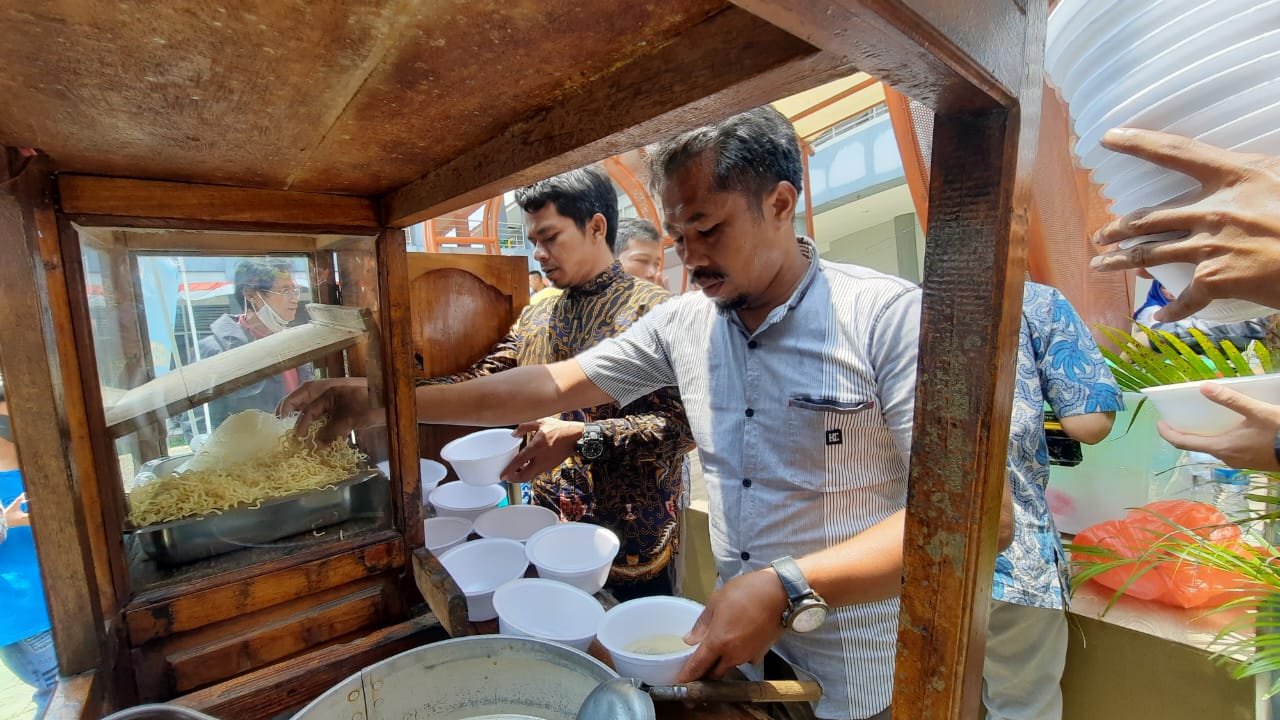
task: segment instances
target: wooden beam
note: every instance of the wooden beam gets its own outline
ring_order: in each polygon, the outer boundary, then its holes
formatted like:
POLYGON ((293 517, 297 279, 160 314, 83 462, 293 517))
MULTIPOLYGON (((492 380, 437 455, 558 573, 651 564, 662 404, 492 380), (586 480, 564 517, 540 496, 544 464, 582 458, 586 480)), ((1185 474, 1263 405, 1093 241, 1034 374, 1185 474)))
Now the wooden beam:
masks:
POLYGON ((485 199, 515 187, 645 145, 673 133, 725 117, 853 72, 842 60, 817 52, 812 46, 742 10, 730 7, 693 27, 684 34, 585 86, 581 91, 514 124, 492 140, 468 152, 435 171, 383 197, 383 215, 388 225, 403 227, 485 199))
POLYGON ((374 234, 381 229, 376 203, 367 198, 299 192, 64 174, 59 177, 58 186, 61 211, 74 221, 90 225, 174 229, 217 230, 239 229, 246 230, 374 234))
POLYGON ((732 0, 737 5, 821 49, 839 57, 915 99, 945 113, 971 111, 993 106, 1013 107, 1021 74, 1020 58, 1009 54, 1008 49, 1021 47, 1024 16, 1020 0, 976 0, 967 3, 950 0, 799 0, 791 3, 772 0, 732 0))
POLYGON ((83 465, 86 454, 91 457, 77 365, 53 200, 53 179, 46 157, 36 158, 10 179, 4 152, 0 155, 0 227, 0 250, 7 260, 0 264, 0 292, 6 305, 0 315, 0 349, 12 428, 31 508, 30 512, 60 669, 67 676, 101 668, 111 651, 104 621, 104 608, 80 486, 94 483, 92 463, 83 465))
POLYGON ((104 684, 100 676, 93 670, 70 677, 60 677, 43 720, 97 720, 107 714, 112 708, 105 707, 104 684))
POLYGON ((352 642, 327 647, 253 672, 223 683, 174 699, 174 703, 210 714, 215 717, 248 720, 271 718, 296 709, 318 696, 349 676, 378 661, 429 642, 444 640, 448 637, 434 617, 428 614, 372 633, 352 642))
POLYGON ((1007 452, 1024 279, 1030 183, 1039 122, 1046 2, 1031 3, 1021 38, 1008 50, 1026 61, 1015 107, 978 113, 940 114, 935 118, 925 262, 924 298, 907 521, 893 714, 895 720, 972 718, 980 715, 983 660, 1007 452))

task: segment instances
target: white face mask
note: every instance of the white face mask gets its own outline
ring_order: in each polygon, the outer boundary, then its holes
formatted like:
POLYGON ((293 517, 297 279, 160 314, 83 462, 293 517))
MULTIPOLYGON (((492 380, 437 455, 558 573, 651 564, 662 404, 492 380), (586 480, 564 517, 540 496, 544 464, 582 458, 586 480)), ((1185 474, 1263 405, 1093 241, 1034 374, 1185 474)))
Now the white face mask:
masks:
POLYGON ((261 304, 255 311, 259 320, 270 332, 275 333, 279 332, 286 328, 288 323, 264 300, 260 292, 258 296, 261 304))

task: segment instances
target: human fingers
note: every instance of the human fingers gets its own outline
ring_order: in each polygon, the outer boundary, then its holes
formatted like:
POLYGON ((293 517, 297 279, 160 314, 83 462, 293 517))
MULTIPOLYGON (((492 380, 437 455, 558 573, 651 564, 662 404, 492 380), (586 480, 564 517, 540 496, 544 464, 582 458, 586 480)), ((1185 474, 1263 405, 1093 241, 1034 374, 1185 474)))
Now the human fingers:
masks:
POLYGON ((1203 183, 1215 182, 1222 178, 1234 176, 1241 165, 1240 154, 1180 135, 1156 131, 1131 128, 1116 128, 1106 132, 1100 143, 1108 149, 1133 156, 1196 178, 1203 183))
POLYGON ((324 384, 315 380, 304 383, 293 391, 281 399, 276 408, 276 416, 283 418, 295 412, 299 412, 305 407, 314 401, 324 390, 324 384))
POLYGON ((512 436, 519 437, 535 432, 541 427, 542 420, 534 420, 521 423, 512 431, 512 436))
POLYGON ((701 679, 707 676, 717 668, 720 660, 719 654, 708 644, 704 643, 697 648, 681 668, 672 684, 681 684, 701 679))
POLYGON ((536 440, 541 436, 535 435, 512 459, 500 473, 500 478, 506 482, 521 482, 525 479, 522 476, 523 470, 534 461, 541 445, 536 440))
POLYGON ((1193 282, 1167 304, 1155 312, 1154 318, 1161 322, 1173 322, 1187 317, 1204 308, 1214 299, 1203 283, 1193 282))
POLYGON ((1200 390, 1202 395, 1214 402, 1240 414, 1248 420, 1259 421, 1274 425, 1280 424, 1280 407, 1248 396, 1218 383, 1208 382, 1202 384, 1200 390))
POLYGON ((1163 236, 1162 240, 1172 241, 1182 239, 1206 221, 1206 208, 1200 203, 1201 197, 1180 197, 1160 205, 1139 209, 1113 220, 1105 225, 1094 234, 1091 241, 1096 245, 1105 246, 1136 238, 1163 236))

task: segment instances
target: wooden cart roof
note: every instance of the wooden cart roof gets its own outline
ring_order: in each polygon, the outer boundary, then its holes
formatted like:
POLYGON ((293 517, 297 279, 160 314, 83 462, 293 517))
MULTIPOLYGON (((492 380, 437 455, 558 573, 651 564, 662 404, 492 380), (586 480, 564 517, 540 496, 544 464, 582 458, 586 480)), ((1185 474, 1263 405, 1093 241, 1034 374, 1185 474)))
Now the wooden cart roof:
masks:
POLYGON ((678 86, 690 86, 705 94, 785 60, 817 51, 725 0, 639 3, 593 0, 570 3, 520 3, 503 0, 314 0, 33 3, 3 0, 0 15, 0 145, 41 148, 62 171, 328 193, 381 195, 444 168, 463 174, 515 146, 568 134, 576 144, 596 139, 565 123, 598 126, 592 115, 620 115, 623 122, 643 121, 688 101, 678 86), (719 55, 716 71, 702 61, 719 55), (568 104, 573 117, 556 116, 568 104))

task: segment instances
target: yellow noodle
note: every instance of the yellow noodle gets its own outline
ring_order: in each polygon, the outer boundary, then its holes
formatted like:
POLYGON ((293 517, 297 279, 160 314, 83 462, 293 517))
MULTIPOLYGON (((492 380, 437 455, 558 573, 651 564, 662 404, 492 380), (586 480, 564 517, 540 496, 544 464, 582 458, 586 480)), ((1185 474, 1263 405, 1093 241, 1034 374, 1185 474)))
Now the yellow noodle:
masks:
POLYGON ((154 480, 133 490, 129 495, 129 519, 134 528, 205 514, 256 503, 255 508, 264 500, 331 486, 356 474, 367 457, 342 441, 321 447, 314 440, 320 424, 310 427, 307 438, 297 439, 290 430, 281 436, 277 449, 268 455, 250 462, 233 463, 202 470, 190 470, 154 480))

